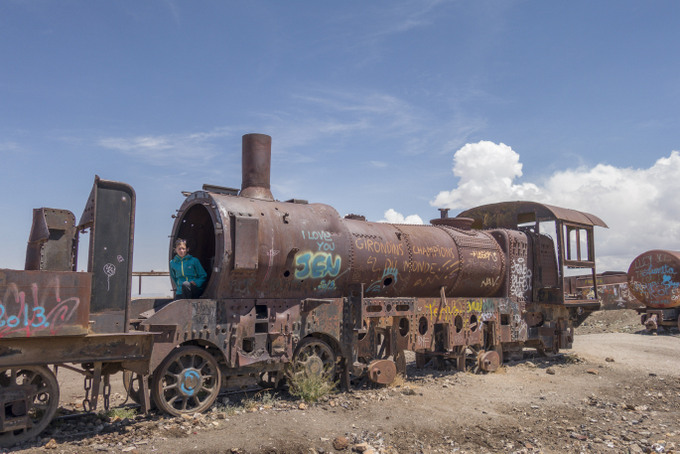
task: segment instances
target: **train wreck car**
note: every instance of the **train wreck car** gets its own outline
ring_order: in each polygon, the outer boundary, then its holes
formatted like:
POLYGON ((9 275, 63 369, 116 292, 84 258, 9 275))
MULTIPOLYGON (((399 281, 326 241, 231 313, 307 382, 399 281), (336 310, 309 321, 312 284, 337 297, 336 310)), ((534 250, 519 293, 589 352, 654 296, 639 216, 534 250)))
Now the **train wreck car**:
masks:
POLYGON ((241 189, 209 186, 188 195, 176 214, 171 237, 186 239, 193 256, 198 258, 209 275, 206 289, 199 300, 138 300, 133 315, 134 329, 155 332, 150 385, 155 405, 171 414, 200 411, 210 407, 221 387, 237 386, 250 377, 276 385, 283 377, 286 364, 305 373, 338 373, 346 385, 353 379, 388 383, 405 370, 405 350, 415 351, 418 364, 451 362, 460 369, 494 371, 506 357, 529 346, 547 354, 572 345, 573 327, 600 305, 596 299, 571 298, 563 293, 565 268, 589 268, 595 277, 594 227, 607 225, 592 214, 531 202, 509 202, 474 208, 450 219, 445 211, 429 225, 403 225, 369 222, 359 215, 342 216, 330 206, 297 199, 282 202, 274 199, 269 186, 271 137, 259 134, 243 136, 241 189), (548 223, 556 229, 555 240, 541 230, 548 223))
POLYGON ((153 336, 148 332, 128 332, 135 201, 134 190, 126 184, 102 180, 97 177, 85 210, 77 227, 73 213, 67 210, 44 208, 35 209, 27 250, 25 270, 0 269, 0 400, 0 447, 10 446, 32 438, 40 433, 50 422, 58 409, 60 388, 55 374, 58 367, 71 369, 82 374, 86 395, 83 405, 86 410, 96 410, 101 392, 106 407, 110 391, 109 379, 111 374, 124 370, 147 376, 153 336), (88 272, 76 272, 79 233, 90 228, 90 240, 88 272))
POLYGON ((641 323, 650 331, 657 331, 660 327, 667 328, 676 327, 680 330, 680 252, 665 250, 650 250, 639 255, 632 262, 627 273, 629 291, 637 300, 641 302, 644 306, 637 309, 641 316, 641 323))

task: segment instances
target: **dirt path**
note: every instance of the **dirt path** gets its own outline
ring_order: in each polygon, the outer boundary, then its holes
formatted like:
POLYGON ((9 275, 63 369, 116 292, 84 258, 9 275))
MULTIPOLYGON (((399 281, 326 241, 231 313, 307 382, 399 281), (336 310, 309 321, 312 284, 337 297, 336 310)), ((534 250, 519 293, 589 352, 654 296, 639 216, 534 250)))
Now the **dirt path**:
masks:
MULTIPOLYGON (((449 371, 418 370, 409 365, 409 377, 402 386, 334 394, 320 403, 308 406, 284 397, 266 394, 223 397, 222 403, 206 415, 172 418, 153 414, 151 417, 138 416, 131 421, 103 421, 93 416, 55 423, 36 446, 16 451, 22 453, 54 452, 55 453, 137 452, 136 453, 312 453, 350 452, 421 453, 473 452, 677 452, 680 449, 680 336, 677 332, 660 336, 626 332, 625 326, 635 326, 634 314, 595 314, 588 334, 577 334, 574 348, 552 358, 541 358, 527 353, 523 361, 507 363, 496 374, 474 375, 449 371), (622 319, 615 323, 601 321, 613 317, 622 319), (346 449, 337 443, 347 441, 346 449)), ((65 407, 83 397, 64 394, 65 407)), ((74 382, 66 386, 71 394, 81 386, 74 382)))

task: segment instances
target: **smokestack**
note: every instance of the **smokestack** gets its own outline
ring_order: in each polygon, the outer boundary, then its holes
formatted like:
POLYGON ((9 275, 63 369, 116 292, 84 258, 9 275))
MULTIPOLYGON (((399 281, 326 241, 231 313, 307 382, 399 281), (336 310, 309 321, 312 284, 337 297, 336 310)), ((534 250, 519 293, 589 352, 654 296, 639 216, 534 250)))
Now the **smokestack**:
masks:
POLYGON ((272 139, 269 135, 252 133, 254 134, 247 134, 242 136, 242 186, 240 196, 265 200, 274 200, 270 188, 271 146, 272 139))

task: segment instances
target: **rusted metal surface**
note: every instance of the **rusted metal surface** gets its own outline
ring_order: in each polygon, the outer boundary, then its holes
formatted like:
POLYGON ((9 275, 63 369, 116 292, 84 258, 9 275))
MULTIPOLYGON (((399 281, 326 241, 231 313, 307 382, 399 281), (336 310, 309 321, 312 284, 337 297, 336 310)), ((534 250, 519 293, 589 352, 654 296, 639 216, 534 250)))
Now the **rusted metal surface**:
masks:
POLYGON ((96 176, 89 198, 78 225, 79 229, 95 227, 91 230, 88 260, 88 271, 93 274, 91 308, 92 318, 95 322, 92 327, 94 333, 121 333, 127 330, 128 309, 130 301, 135 209, 136 196, 133 188, 127 184, 102 179, 96 176))
MULTIPOLYGON (((636 309, 643 305, 638 299, 633 296, 629 290, 627 273, 623 272, 606 272, 596 276, 597 287, 602 309, 609 310, 621 309, 625 308, 630 309, 636 309)), ((587 298, 594 298, 593 279, 589 274, 585 276, 570 276, 565 279, 565 293, 569 294, 582 299, 587 298)))
POLYGON ((33 209, 33 220, 27 247, 25 270, 32 270, 74 271, 76 267, 77 249, 77 241, 74 214, 67 210, 48 208, 33 209))
POLYGON ((486 351, 478 355, 479 368, 486 372, 494 372, 500 367, 501 361, 500 355, 495 351, 486 351))
POLYGON ((397 374, 397 370, 395 362, 390 360, 374 360, 368 366, 369 379, 374 383, 381 384, 389 384, 393 382, 397 374))
POLYGON ((264 134, 247 134, 242 137, 242 188, 240 194, 243 197, 267 200, 274 200, 270 189, 271 137, 264 134))
POLYGON ((4 338, 0 340, 0 367, 5 367, 46 364, 75 363, 86 363, 96 361, 108 363, 113 362, 126 362, 135 363, 135 369, 139 369, 140 364, 148 363, 152 346, 152 335, 145 333, 131 333, 126 335, 107 334, 82 336, 77 337, 60 335, 54 336, 48 341, 43 338, 4 338))
POLYGON ((0 271, 0 340, 8 338, 20 338, 83 335, 87 334, 89 323, 91 273, 55 271, 29 271, 4 269, 0 271))
POLYGON ((629 268, 628 273, 629 291, 648 308, 668 309, 680 306, 680 252, 664 250, 652 250, 644 253, 635 258, 629 268))

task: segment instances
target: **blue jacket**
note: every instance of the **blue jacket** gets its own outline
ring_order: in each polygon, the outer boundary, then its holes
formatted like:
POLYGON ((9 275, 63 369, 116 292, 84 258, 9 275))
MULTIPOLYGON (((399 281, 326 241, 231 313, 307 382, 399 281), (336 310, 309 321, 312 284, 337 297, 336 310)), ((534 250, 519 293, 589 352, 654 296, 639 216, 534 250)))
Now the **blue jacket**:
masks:
POLYGON ((203 268, 199 260, 188 254, 183 258, 181 258, 177 255, 171 260, 169 265, 171 277, 176 286, 176 294, 181 295, 182 282, 191 281, 195 282, 196 286, 202 289, 207 278, 207 274, 203 268))

